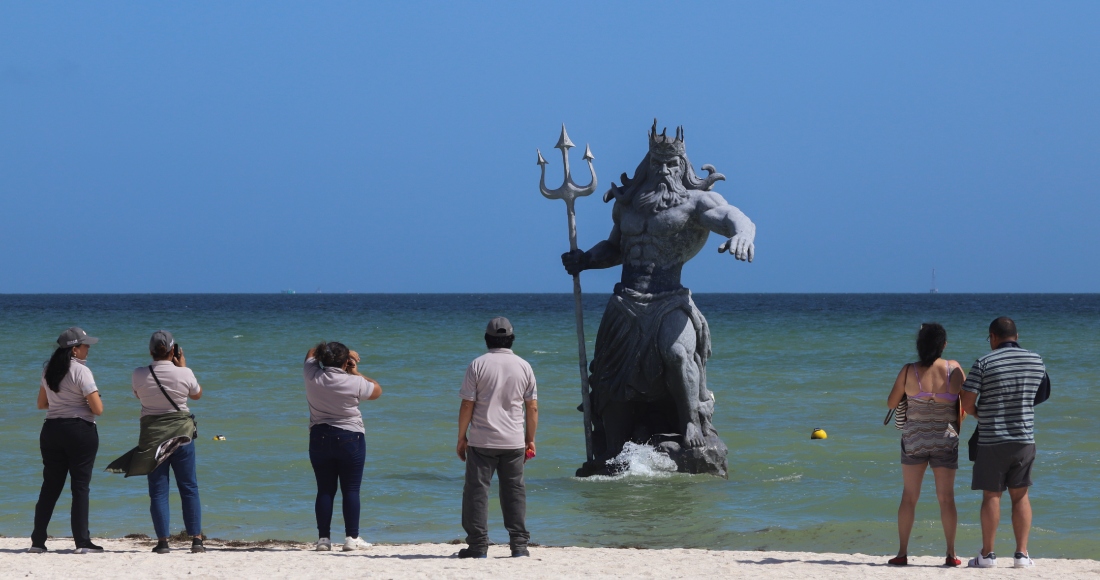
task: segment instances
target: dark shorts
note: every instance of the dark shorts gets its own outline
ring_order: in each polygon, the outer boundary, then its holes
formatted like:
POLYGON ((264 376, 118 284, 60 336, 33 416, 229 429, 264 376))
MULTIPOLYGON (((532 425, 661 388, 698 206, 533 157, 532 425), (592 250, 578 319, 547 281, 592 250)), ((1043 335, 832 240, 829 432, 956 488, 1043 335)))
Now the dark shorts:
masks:
POLYGON ((941 446, 935 449, 920 453, 911 454, 906 451, 904 441, 901 445, 901 465, 923 465, 926 463, 933 468, 939 468, 958 469, 958 444, 956 439, 953 445, 947 444, 941 446))
POLYGON ((973 468, 972 489, 995 492, 1002 492, 1009 488, 1019 488, 1032 486, 1030 474, 1035 457, 1035 445, 1031 443, 1002 443, 994 445, 978 445, 976 460, 973 468))

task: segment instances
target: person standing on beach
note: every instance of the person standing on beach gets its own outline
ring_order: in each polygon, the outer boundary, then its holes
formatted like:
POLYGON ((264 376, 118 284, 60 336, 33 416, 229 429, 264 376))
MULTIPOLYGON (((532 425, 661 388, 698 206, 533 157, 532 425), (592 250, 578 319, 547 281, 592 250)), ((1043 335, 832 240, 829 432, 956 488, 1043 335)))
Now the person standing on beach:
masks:
POLYGON ((459 395, 461 399, 458 424, 457 455, 466 465, 462 505, 462 525, 467 534, 468 547, 459 551, 458 558, 487 558, 488 536, 488 494, 494 470, 498 473, 500 501, 505 527, 508 531, 512 558, 529 556, 529 534, 525 526, 526 495, 523 471, 526 460, 535 457, 535 435, 538 423, 537 393, 535 377, 530 364, 510 350, 515 338, 511 323, 505 317, 495 317, 489 323, 484 337, 488 352, 477 358, 468 366, 459 395))
POLYGON ((149 351, 154 363, 135 369, 132 375, 132 391, 141 403, 141 429, 143 436, 160 430, 159 440, 174 434, 165 430, 182 429, 184 443, 176 445, 167 458, 153 468, 147 475, 151 514, 158 542, 152 551, 159 554, 170 553, 169 467, 174 474, 181 501, 185 527, 192 540, 191 553, 204 553, 201 520, 201 507, 197 479, 197 464, 194 421, 187 405, 187 399, 198 400, 204 393, 192 370, 187 367, 184 353, 169 332, 161 330, 153 334, 149 343, 149 351))
POLYGON ((98 338, 92 337, 79 327, 70 327, 57 338, 58 347, 45 366, 37 399, 37 408, 48 410, 40 435, 40 449, 43 462, 43 482, 35 509, 30 553, 46 553, 47 528, 67 477, 71 476, 70 488, 72 493, 71 524, 77 554, 104 552, 103 548, 91 543, 89 527, 89 505, 90 481, 99 443, 95 417, 103 413, 104 407, 92 374, 85 364, 90 346, 98 342, 98 338))
POLYGON ((992 351, 976 360, 963 387, 962 400, 963 409, 977 418, 976 436, 977 442, 971 489, 984 491, 981 509, 982 547, 978 556, 969 560, 969 567, 990 568, 996 566, 994 543, 1000 517, 1000 501, 1004 491, 1008 490, 1012 505, 1012 522, 1016 543, 1013 566, 1017 568, 1032 567, 1034 563, 1029 555, 1027 546, 1032 517, 1028 488, 1032 485, 1031 472, 1035 456, 1034 423, 1034 406, 1049 397, 1050 383, 1042 357, 1020 347, 1015 323, 1010 317, 999 317, 990 324, 988 339, 992 351))
POLYGON ((310 413, 309 457, 315 474, 318 490, 315 502, 315 512, 319 539, 316 545, 316 551, 331 551, 330 530, 335 496, 338 485, 342 495, 342 507, 346 538, 342 551, 351 551, 370 548, 371 544, 359 538, 360 499, 359 495, 366 453, 365 430, 359 405, 362 400, 375 400, 383 394, 378 382, 359 373, 360 355, 338 342, 322 342, 307 352, 304 364, 305 391, 310 413))
POLYGON ((959 432, 961 420, 959 396, 965 377, 957 361, 942 359, 947 343, 947 332, 939 323, 924 323, 919 330, 916 343, 919 361, 905 365, 898 374, 887 401, 888 408, 895 409, 904 397, 909 401, 901 444, 901 460, 903 476, 903 492, 898 511, 899 550, 897 556, 889 560, 888 565, 907 566, 907 550, 925 470, 930 465, 933 471, 942 524, 947 546, 945 566, 958 567, 962 562, 956 557, 955 542, 957 523, 957 511, 954 498, 954 484, 958 463, 959 432))

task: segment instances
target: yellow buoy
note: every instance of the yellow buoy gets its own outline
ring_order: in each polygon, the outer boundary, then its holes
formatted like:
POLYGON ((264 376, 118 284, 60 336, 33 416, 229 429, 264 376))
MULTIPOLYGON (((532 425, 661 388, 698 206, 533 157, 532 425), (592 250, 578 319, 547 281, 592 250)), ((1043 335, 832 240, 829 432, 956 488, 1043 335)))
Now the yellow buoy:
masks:
POLYGON ((218 441, 225 441, 226 439, 226 437, 222 435, 217 435, 213 437, 213 440, 218 441))
POLYGON ((811 439, 827 439, 827 434, 824 430, 820 428, 815 428, 811 434, 811 439))

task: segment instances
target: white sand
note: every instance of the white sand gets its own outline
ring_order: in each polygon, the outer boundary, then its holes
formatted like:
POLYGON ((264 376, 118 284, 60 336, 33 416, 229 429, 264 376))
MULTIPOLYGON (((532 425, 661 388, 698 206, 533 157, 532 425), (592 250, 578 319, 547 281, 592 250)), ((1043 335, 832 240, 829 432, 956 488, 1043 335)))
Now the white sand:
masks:
POLYGON ((530 558, 511 559, 506 545, 490 547, 488 560, 459 560, 453 556, 460 546, 441 544, 385 545, 358 552, 312 552, 307 545, 246 545, 208 541, 206 554, 189 554, 189 543, 176 543, 172 554, 160 555, 150 553, 152 542, 139 540, 95 540, 107 550, 104 554, 73 555, 71 538, 56 538, 47 543, 51 550, 48 554, 26 554, 29 538, 0 538, 0 575, 4 578, 64 578, 74 580, 101 578, 233 578, 321 578, 335 580, 363 577, 386 578, 628 578, 925 578, 960 577, 999 578, 1100 579, 1100 562, 1093 560, 1037 559, 1033 570, 1012 570, 1011 557, 1003 559, 1000 569, 984 570, 950 569, 942 567, 942 557, 912 557, 908 568, 885 567, 886 556, 805 553, 801 552, 715 551, 688 549, 656 550, 532 547, 530 558))

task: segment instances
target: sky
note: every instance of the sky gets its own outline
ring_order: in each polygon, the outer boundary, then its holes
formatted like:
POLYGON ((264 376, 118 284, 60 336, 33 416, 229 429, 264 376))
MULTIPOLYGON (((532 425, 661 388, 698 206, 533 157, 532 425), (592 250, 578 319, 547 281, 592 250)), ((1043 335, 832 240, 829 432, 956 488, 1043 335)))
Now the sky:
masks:
MULTIPOLYGON (((757 224, 756 259, 751 265, 717 253, 718 235, 684 268, 683 283, 697 292, 928 292, 934 268, 940 292, 1099 292, 1100 283, 1100 3, 1090 2, 267 2, 0 2, 0 293, 231 292, 571 292, 559 255, 568 249, 565 204, 539 195, 536 147, 546 156, 549 187, 561 180, 561 154, 553 148, 564 122, 574 143, 572 166, 581 169, 584 144, 592 146, 600 189, 576 204, 580 246, 589 248, 611 232, 611 206, 600 195, 645 156, 649 125, 684 127, 688 155, 696 168, 711 163, 728 178, 714 188, 757 224)), ((619 277, 618 268, 581 274, 585 291, 608 292, 619 277)))

